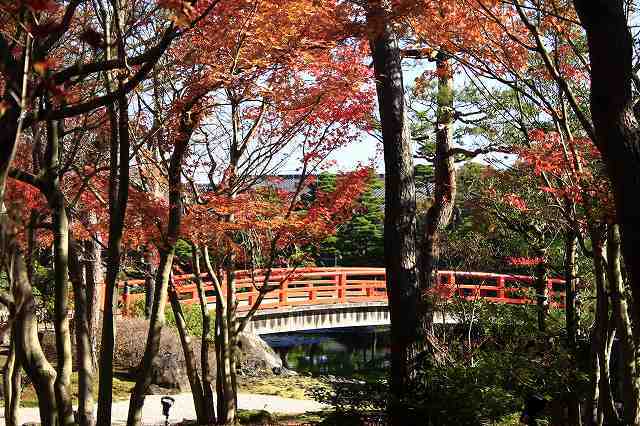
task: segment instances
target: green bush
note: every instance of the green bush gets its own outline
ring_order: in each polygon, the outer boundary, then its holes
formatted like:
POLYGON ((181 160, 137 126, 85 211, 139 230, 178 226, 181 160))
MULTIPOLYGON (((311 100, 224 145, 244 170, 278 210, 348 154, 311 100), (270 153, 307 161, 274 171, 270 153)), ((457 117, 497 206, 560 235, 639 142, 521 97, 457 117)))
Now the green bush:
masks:
MULTIPOLYGON (((191 335, 198 336, 202 336, 203 330, 203 320, 199 304, 188 304, 190 305, 183 304, 181 307, 188 330, 191 335)), ((176 328, 176 323, 174 314, 169 304, 168 303, 165 313, 166 324, 172 328, 176 328)), ((210 311, 211 328, 212 332, 215 326, 214 321, 215 316, 213 311, 210 311)))

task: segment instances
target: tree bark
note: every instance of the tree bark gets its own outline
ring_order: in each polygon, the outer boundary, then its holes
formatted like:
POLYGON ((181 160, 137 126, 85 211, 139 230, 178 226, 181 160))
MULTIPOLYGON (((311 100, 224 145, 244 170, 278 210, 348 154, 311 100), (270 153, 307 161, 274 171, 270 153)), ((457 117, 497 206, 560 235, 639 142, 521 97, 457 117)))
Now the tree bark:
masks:
POLYGON ((78 367, 78 425, 83 426, 91 426, 95 424, 93 413, 94 402, 93 398, 94 370, 90 332, 90 324, 87 316, 92 307, 89 302, 86 282, 82 272, 82 267, 80 262, 81 252, 79 243, 74 241, 70 245, 70 253, 69 270, 74 292, 74 325, 76 340, 76 360, 78 367))
POLYGON ((592 237, 594 252, 594 263, 596 286, 596 307, 595 322, 591 338, 592 380, 592 393, 590 397, 589 424, 594 426, 619 424, 611 393, 609 361, 610 357, 610 343, 613 331, 609 319, 609 305, 605 265, 605 258, 602 241, 596 237, 592 237))
POLYGON ((450 62, 445 53, 441 51, 436 55, 436 65, 438 81, 436 139, 434 172, 435 178, 434 202, 427 211, 424 235, 420 252, 421 260, 418 266, 420 274, 420 282, 423 288, 421 293, 423 297, 419 311, 421 319, 423 336, 430 332, 432 328, 433 308, 428 298, 424 295, 437 284, 437 272, 440 250, 440 238, 442 233, 449 224, 451 220, 457 188, 454 164, 454 157, 450 152, 453 147, 453 128, 454 116, 453 93, 453 76, 450 62))
POLYGON ((122 252, 121 246, 125 216, 129 192, 129 153, 130 149, 128 107, 126 96, 122 95, 119 100, 119 113, 116 120, 114 108, 110 108, 111 130, 109 202, 109 234, 107 254, 107 274, 104 289, 104 297, 101 345, 99 368, 99 388, 97 424, 102 425, 111 424, 111 414, 113 378, 113 357, 115 342, 114 304, 117 299, 117 284, 122 252))
MULTIPOLYGON (((640 301, 640 204, 637 194, 637 189, 640 185, 640 135, 638 123, 633 109, 634 101, 632 93, 633 67, 633 38, 628 25, 624 0, 573 0, 582 24, 586 30, 590 61, 591 85, 591 109, 595 130, 596 138, 595 142, 603 156, 613 188, 617 220, 620 227, 623 257, 634 301, 640 301)), ((630 307, 634 329, 640 329, 640 303, 634 302, 630 307)), ((637 346, 640 333, 635 337, 637 346)))
POLYGON ((56 374, 55 370, 47 360, 39 342, 35 300, 33 296, 32 287, 27 275, 25 262, 22 254, 18 252, 14 258, 14 283, 13 296, 15 303, 15 321, 16 353, 18 358, 34 387, 37 395, 41 422, 42 426, 59 426, 59 419, 55 388, 56 374))
POLYGON ((185 360, 186 371, 192 392, 196 416, 199 424, 210 424, 206 415, 206 404, 204 398, 202 383, 196 368, 195 356, 191 345, 192 341, 191 337, 188 333, 187 327, 176 290, 172 284, 169 290, 169 297, 182 347, 185 360))
POLYGON ((581 426, 580 403, 577 388, 577 352, 577 333, 579 317, 576 304, 577 296, 577 267, 576 263, 577 253, 577 237, 574 231, 570 231, 565 234, 564 274, 565 278, 565 314, 567 337, 567 342, 573 366, 570 373, 571 377, 571 383, 568 398, 568 416, 570 425, 581 426))
POLYGON ((391 398, 390 411, 392 424, 406 424, 406 413, 402 408, 402 401, 407 395, 412 376, 414 355, 413 350, 418 327, 418 314, 419 286, 416 266, 416 208, 413 163, 409 132, 407 128, 401 57, 397 36, 389 19, 389 2, 370 0, 366 24, 370 30, 370 44, 373 61, 383 140, 385 167, 385 190, 384 253, 388 286, 391 323, 391 398))
MULTIPOLYGON (((91 347, 91 356, 94 370, 97 370, 98 362, 96 353, 97 349, 97 343, 98 321, 100 312, 100 308, 98 298, 98 290, 99 286, 104 286, 104 276, 102 270, 102 257, 100 244, 92 239, 90 239, 84 242, 84 249, 85 255, 84 270, 86 286, 86 299, 88 304, 86 313, 87 319, 87 325, 91 347)), ((94 223, 96 218, 93 218, 94 223)))
POLYGON ((147 264, 147 268, 145 279, 145 311, 144 309, 145 318, 149 319, 150 317, 154 299, 154 278, 156 274, 156 269, 155 262, 153 258, 152 254, 149 248, 146 248, 144 252, 145 262, 147 264))
POLYGON ((203 281, 201 277, 200 258, 200 249, 193 243, 192 250, 192 259, 193 271, 196 278, 196 282, 200 304, 203 325, 203 329, 201 339, 201 352, 200 357, 202 377, 202 385, 205 413, 206 424, 213 424, 215 421, 215 416, 213 392, 213 386, 210 379, 209 356, 211 332, 211 319, 207 303, 207 298, 203 281))
POLYGON ((546 331, 546 318, 548 314, 549 305, 548 296, 549 293, 547 283, 546 250, 541 249, 536 251, 536 255, 540 260, 535 269, 535 285, 537 308, 538 327, 539 331, 544 332, 546 331))
POLYGON ((217 420, 218 424, 227 424, 235 421, 236 413, 235 401, 233 385, 230 372, 231 368, 231 358, 228 319, 227 311, 228 305, 225 298, 222 293, 221 285, 210 261, 207 248, 205 246, 204 251, 204 260, 208 277, 214 284, 216 291, 215 345, 216 353, 216 382, 217 404, 217 420))
POLYGON ((16 348, 14 326, 12 323, 11 328, 11 338, 9 351, 3 371, 4 415, 6 426, 19 426, 19 420, 18 413, 22 391, 21 371, 22 369, 18 358, 16 354, 16 348))
POLYGON ((60 154, 59 123, 48 121, 47 126, 48 143, 47 150, 47 169, 45 173, 45 194, 52 212, 54 243, 54 277, 55 283, 54 324, 57 359, 56 367, 57 375, 55 386, 58 409, 60 410, 60 422, 64 425, 74 425, 73 411, 69 389, 71 380, 72 360, 71 337, 68 314, 69 280, 69 224, 64 196, 60 189, 59 167, 60 161, 60 154))
POLYGON ((131 395, 127 422, 127 426, 136 426, 141 424, 142 409, 147 389, 151 381, 151 368, 153 360, 157 355, 160 345, 160 334, 165 322, 165 309, 168 286, 176 245, 179 236, 182 213, 182 189, 181 185, 182 163, 188 147, 189 140, 197 122, 197 118, 188 113, 186 109, 182 116, 180 133, 176 139, 170 161, 168 173, 169 191, 169 217, 166 235, 162 247, 158 248, 160 252, 160 259, 154 292, 154 301, 150 321, 148 337, 135 386, 131 395))
POLYGON ((620 357, 622 365, 622 400, 624 405, 623 416, 623 422, 627 425, 635 425, 640 424, 640 382, 638 374, 636 347, 633 337, 633 330, 629 314, 625 289, 621 266, 620 234, 618 225, 609 225, 607 244, 608 272, 610 286, 612 310, 620 345, 620 357))

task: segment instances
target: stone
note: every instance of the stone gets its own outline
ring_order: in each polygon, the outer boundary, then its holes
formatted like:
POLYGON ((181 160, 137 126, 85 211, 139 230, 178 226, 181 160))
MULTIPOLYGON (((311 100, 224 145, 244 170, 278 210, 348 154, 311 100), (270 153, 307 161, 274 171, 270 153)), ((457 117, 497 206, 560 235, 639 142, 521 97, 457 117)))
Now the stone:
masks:
POLYGON ((238 338, 238 342, 240 353, 240 357, 239 361, 241 374, 252 375, 258 373, 273 373, 274 369, 282 369, 283 367, 281 358, 278 355, 265 341, 255 334, 247 332, 242 332, 238 338))
POLYGON ((151 369, 151 381, 152 385, 149 390, 155 393, 159 391, 158 387, 164 389, 164 393, 175 392, 190 392, 190 386, 184 362, 179 355, 175 353, 165 352, 158 355, 153 361, 151 369))
POLYGON ((287 377, 297 376, 299 374, 298 373, 292 370, 288 369, 284 367, 274 367, 272 370, 273 374, 280 376, 287 377))

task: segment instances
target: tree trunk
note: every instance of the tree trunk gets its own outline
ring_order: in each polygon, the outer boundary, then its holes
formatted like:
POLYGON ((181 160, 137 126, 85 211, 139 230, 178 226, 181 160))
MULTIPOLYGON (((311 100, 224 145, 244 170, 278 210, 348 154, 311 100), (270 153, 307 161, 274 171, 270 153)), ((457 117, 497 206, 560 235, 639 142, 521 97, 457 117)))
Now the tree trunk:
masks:
POLYGON ((186 370, 192 392, 195 410, 198 423, 203 425, 210 424, 206 415, 206 406, 203 393, 202 383, 196 368, 196 359, 191 345, 192 341, 191 337, 188 333, 187 327, 175 287, 172 284, 169 290, 169 297, 182 347, 185 360, 186 370))
POLYGON ((76 339, 76 360, 78 367, 78 425, 83 426, 91 426, 95 424, 93 413, 94 402, 92 393, 94 381, 94 364, 93 359, 88 316, 91 306, 88 302, 88 295, 86 282, 83 276, 80 262, 81 252, 79 243, 73 241, 70 245, 70 253, 69 270, 74 292, 74 324, 76 339))
MULTIPOLYGON (((621 0, 604 1, 582 0, 573 0, 582 24, 586 30, 590 60, 591 86, 591 109, 595 130, 596 138, 595 142, 603 156, 613 188, 617 218, 620 228, 622 244, 622 252, 634 302, 640 301, 640 206, 637 190, 640 185, 640 135, 638 123, 633 110, 634 100, 632 92, 633 68, 633 38, 628 25, 625 2, 621 0)), ((635 302, 630 307, 634 329, 640 329, 640 303, 635 302)), ((640 333, 635 337, 637 346, 640 333)))
POLYGON ((64 196, 60 189, 59 169, 60 165, 60 151, 59 122, 47 121, 47 135, 48 143, 46 152, 47 160, 47 167, 44 180, 45 184, 44 192, 52 212, 53 231, 55 296, 54 303, 54 324, 57 359, 56 367, 57 375, 55 386, 58 410, 60 410, 60 422, 64 425, 70 425, 74 423, 73 411, 69 389, 71 380, 72 360, 71 337, 68 314, 69 280, 68 266, 69 238, 69 225, 64 196))
POLYGON ((165 322, 165 316, 164 312, 167 296, 167 290, 175 251, 171 250, 168 252, 162 251, 154 290, 156 295, 154 302, 144 354, 138 370, 139 371, 135 386, 131 394, 129 408, 127 426, 141 425, 142 406, 143 408, 146 392, 151 382, 151 371, 153 361, 159 351, 161 332, 165 322))
POLYGON ((148 337, 136 384, 131 395, 127 422, 127 426, 136 426, 141 424, 142 409, 146 392, 151 381, 151 368, 153 360, 157 355, 160 345, 160 334, 165 322, 165 308, 167 296, 167 291, 174 255, 176 243, 179 236, 182 213, 182 190, 181 186, 182 162, 187 149, 189 140, 198 120, 190 115, 187 108, 182 116, 180 133, 175 141, 174 150, 171 156, 168 173, 169 191, 169 217, 166 235, 162 247, 158 248, 160 252, 160 259, 154 292, 154 301, 151 314, 148 337))
POLYGON ((577 387, 577 348, 576 344, 577 340, 577 330, 579 318, 576 305, 577 293, 577 267, 576 263, 577 251, 577 237, 574 231, 570 231, 565 234, 564 274, 565 278, 565 307, 567 340, 568 346, 573 366, 570 373, 571 377, 571 381, 568 399, 568 416, 570 425, 578 426, 581 424, 580 405, 577 387))
POLYGON ((95 240, 91 239, 84 242, 84 252, 85 254, 84 271, 86 286, 86 296, 87 304, 86 317, 87 325, 91 347, 91 359, 95 371, 98 365, 96 353, 97 349, 97 327, 100 310, 98 298, 98 290, 99 286, 104 286, 104 277, 102 271, 102 261, 101 246, 95 240))
POLYGON ((608 273, 610 286, 612 310, 620 344, 620 357, 622 365, 622 399, 624 407, 623 414, 623 422, 627 425, 635 425, 640 424, 640 381, 638 375, 638 371, 635 342, 633 338, 633 330, 628 311, 627 300, 621 267, 620 236, 618 224, 609 226, 607 242, 608 273))
POLYGON ((609 342, 612 336, 609 318, 609 304, 607 292, 606 273, 604 267, 605 261, 602 242, 597 238, 592 237, 594 252, 594 263, 596 286, 596 307, 595 322, 591 338, 592 380, 592 393, 590 397, 589 424, 594 426, 618 424, 611 392, 609 369, 608 363, 610 358, 609 342))
POLYGON ((6 426, 19 426, 19 420, 18 413, 22 391, 21 371, 22 369, 19 360, 16 355, 16 349, 14 325, 12 323, 11 330, 11 337, 9 351, 3 371, 3 385, 5 421, 6 426))
POLYGON ((215 345, 216 355, 216 371, 217 419, 218 424, 227 424, 235 421, 236 413, 235 402, 236 400, 233 394, 233 385, 230 372, 231 368, 228 317, 227 313, 228 305, 222 291, 221 284, 214 270, 208 255, 208 249, 204 246, 204 260, 208 277, 214 284, 216 291, 215 345))
POLYGON ((384 253, 388 286, 391 324, 391 398, 390 411, 392 424, 406 424, 406 412, 402 407, 402 401, 407 395, 412 376, 414 355, 413 349, 418 327, 418 314, 419 286, 416 268, 416 208, 413 164, 409 132, 407 128, 401 58, 397 36, 390 21, 388 2, 370 1, 366 24, 371 30, 370 43, 375 75, 384 150, 385 168, 385 190, 384 253))
POLYGON ((438 78, 437 113, 435 159, 435 190, 433 203, 427 211, 422 247, 420 252, 421 260, 418 266, 423 298, 419 312, 421 318, 422 328, 421 332, 424 336, 432 331, 433 309, 428 297, 425 297, 429 289, 437 285, 437 272, 440 250, 440 238, 442 233, 449 224, 451 220, 457 190, 454 157, 450 152, 453 147, 453 128, 454 116, 453 93, 453 76, 450 62, 445 53, 441 51, 436 58, 436 66, 438 78))
POLYGON ((535 269, 535 286, 537 307, 538 327, 539 331, 544 332, 546 331, 546 318, 548 314, 549 304, 548 295, 549 293, 547 279, 546 250, 537 250, 536 255, 540 260, 535 269))
POLYGON ((150 249, 146 248, 144 252, 145 264, 146 262, 147 268, 145 279, 145 308, 144 312, 145 318, 149 319, 150 317, 154 299, 154 294, 153 292, 154 288, 153 284, 156 273, 156 268, 154 259, 150 249))
POLYGON ((205 412, 206 424, 213 424, 215 421, 215 414, 213 392, 213 386, 210 379, 209 357, 211 330, 211 320, 207 303, 207 298, 203 281, 201 277, 200 258, 200 249, 194 244, 192 247, 192 261, 193 271, 196 278, 196 282, 199 299, 203 325, 203 329, 201 339, 201 352, 200 357, 202 377, 202 386, 205 412))
POLYGON ((109 235, 107 255, 107 274, 104 289, 104 297, 101 345, 99 368, 99 388, 97 424, 102 425, 107 425, 111 423, 112 390, 113 384, 113 363, 115 340, 114 304, 117 299, 117 284, 122 252, 121 244, 126 210, 129 192, 129 154, 130 148, 128 110, 128 103, 125 95, 119 98, 119 113, 116 120, 114 108, 110 107, 111 129, 110 166, 109 205, 109 235))
POLYGON ((31 284, 28 279, 25 262, 22 254, 18 252, 14 258, 14 282, 13 295, 15 303, 15 320, 14 327, 16 340, 16 354, 18 358, 34 387, 37 395, 41 422, 42 426, 59 426, 59 421, 55 388, 56 374, 55 370, 47 360, 40 344, 38 336, 38 329, 36 313, 36 305, 32 290, 31 284))

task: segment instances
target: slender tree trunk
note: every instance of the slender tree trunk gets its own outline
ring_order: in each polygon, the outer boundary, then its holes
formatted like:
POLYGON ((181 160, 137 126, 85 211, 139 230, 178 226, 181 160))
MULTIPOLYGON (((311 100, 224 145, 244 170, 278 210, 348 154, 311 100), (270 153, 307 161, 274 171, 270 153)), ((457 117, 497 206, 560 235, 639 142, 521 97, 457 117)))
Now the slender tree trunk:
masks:
POLYGON ((184 355, 187 375, 192 392, 196 416, 199 424, 209 424, 206 414, 206 408, 201 380, 196 367, 196 359, 191 345, 192 341, 191 337, 188 333, 187 327, 175 287, 172 284, 169 290, 169 298, 174 315, 184 355))
POLYGON ((59 426, 59 420, 55 388, 56 374, 55 370, 47 360, 39 342, 35 300, 33 296, 32 287, 27 275, 25 262, 22 254, 18 252, 14 258, 14 282, 13 295, 15 303, 15 320, 14 327, 16 340, 16 356, 23 367, 35 389, 37 395, 40 414, 40 421, 43 426, 59 426))
POLYGON ((142 409, 146 392, 151 382, 151 369, 153 361, 159 351, 161 331, 165 322, 165 309, 168 286, 176 245, 179 236, 182 213, 182 195, 181 184, 182 162, 187 150, 189 140, 197 122, 197 118, 188 113, 188 108, 182 115, 180 132, 174 144, 174 150, 171 156, 168 173, 169 189, 169 217, 166 236, 163 247, 159 247, 160 259, 154 292, 154 301, 150 319, 149 331, 143 357, 140 366, 136 384, 131 395, 127 422, 127 426, 136 426, 141 424, 142 409))
POLYGON ((547 283, 546 250, 536 250, 536 256, 541 260, 536 266, 535 287, 536 295, 537 309, 538 325, 539 331, 543 332, 546 331, 546 318, 548 314, 549 304, 548 295, 549 293, 547 283))
POLYGON ((69 270, 74 292, 74 321, 76 340, 76 357, 78 368, 78 425, 83 426, 91 426, 95 424, 93 413, 94 399, 93 401, 94 367, 90 334, 90 327, 88 319, 88 313, 91 309, 88 299, 88 293, 85 279, 82 273, 82 267, 79 260, 81 256, 80 244, 73 241, 70 245, 70 253, 69 270))
POLYGON ((147 269, 145 279, 145 311, 144 309, 145 318, 149 319, 150 317, 154 299, 154 278, 156 275, 156 268, 154 259, 150 249, 146 248, 144 253, 145 261, 147 265, 147 269))
POLYGON ((201 352, 200 357, 202 377, 202 384, 206 424, 213 424, 215 421, 215 414, 213 392, 213 386, 210 379, 209 356, 211 332, 211 319, 207 305, 207 298, 203 281, 201 277, 200 258, 200 249, 194 244, 192 247, 192 259, 193 271, 196 278, 196 282, 200 304, 203 326, 203 330, 201 338, 201 352))
POLYGON ((420 253, 421 261, 418 266, 423 298, 419 312, 422 325, 421 335, 430 334, 433 324, 433 309, 428 297, 423 296, 437 284, 437 271, 439 260, 441 235, 449 224, 451 220, 457 188, 454 164, 454 157, 450 151, 453 147, 453 128, 454 116, 453 93, 453 76, 450 62, 445 53, 440 51, 436 58, 436 68, 438 77, 437 114, 435 158, 435 190, 433 203, 427 211, 424 234, 420 253))
MULTIPOLYGON (((228 348, 229 368, 228 373, 231 384, 232 392, 229 399, 226 403, 228 408, 227 413, 228 418, 235 422, 237 415, 237 373, 236 369, 237 365, 238 349, 238 338, 236 316, 236 301, 235 280, 234 271, 230 269, 226 271, 227 295, 227 310, 226 308, 227 317, 226 321, 228 329, 228 348)), ((231 262, 235 262, 234 258, 231 262)))
POLYGON ((162 251, 154 290, 156 295, 154 302, 144 354, 138 370, 139 371, 135 386, 131 394, 129 408, 127 426, 136 426, 141 424, 142 407, 143 407, 146 393, 151 383, 151 373, 153 361, 159 351, 161 332, 165 322, 165 316, 164 312, 167 296, 167 290, 173 261, 174 253, 173 249, 168 252, 162 251))
POLYGON ((391 391, 390 416, 392 424, 406 424, 407 412, 403 408, 402 400, 406 398, 413 373, 413 363, 415 356, 413 350, 418 328, 418 301, 420 297, 416 263, 416 208, 414 174, 410 138, 406 122, 403 75, 398 39, 389 17, 390 2, 371 0, 366 25, 371 29, 370 44, 372 53, 383 139, 385 166, 385 210, 384 233, 385 246, 384 253, 388 286, 391 323, 391 369, 390 373, 391 391))
POLYGON ((216 289, 215 343, 216 357, 216 382, 217 404, 217 420, 218 424, 227 424, 235 421, 235 398, 233 394, 233 385, 230 373, 231 368, 228 318, 227 310, 228 306, 227 302, 222 292, 221 284, 214 270, 208 255, 208 249, 204 246, 204 260, 209 279, 213 282, 216 289))
POLYGON ((609 226, 607 242, 608 271, 611 295, 612 310, 620 344, 620 357, 622 365, 622 398, 624 406, 623 415, 623 423, 627 425, 635 425, 640 424, 640 383, 637 364, 636 347, 633 337, 633 330, 628 310, 627 300, 621 266, 620 234, 618 224, 609 226))
POLYGON ((21 369, 22 370, 19 360, 16 355, 15 333, 13 323, 11 329, 11 337, 9 351, 3 371, 4 415, 6 426, 20 426, 18 414, 22 392, 21 369))
POLYGON ((565 286, 565 307, 567 338, 568 346, 573 366, 571 369, 571 387, 568 398, 568 414, 570 425, 578 426, 581 425, 580 405, 579 398, 576 387, 577 385, 577 348, 576 344, 577 340, 577 329, 579 316, 576 305, 577 291, 577 267, 576 263, 577 251, 577 237, 573 231, 568 231, 565 236, 565 257, 564 264, 565 286))
POLYGON ((596 309, 595 322, 591 338, 592 382, 591 406, 589 410, 589 424, 594 426, 619 424, 611 393, 609 361, 610 357, 610 348, 609 344, 612 337, 612 332, 609 319, 609 303, 608 298, 605 266, 605 260, 602 241, 596 237, 592 237, 594 249, 594 264, 596 283, 596 309))
POLYGON ((71 335, 68 315, 69 281, 68 265, 69 239, 69 225, 64 196, 60 189, 59 169, 60 165, 60 127, 58 122, 48 121, 47 126, 47 135, 48 143, 46 152, 47 164, 44 181, 44 192, 52 212, 53 231, 55 296, 54 305, 54 324, 57 359, 56 367, 57 375, 55 386, 58 410, 60 410, 60 422, 64 425, 70 425, 74 423, 73 411, 69 389, 71 378, 72 362, 71 335))
POLYGON ((102 425, 107 425, 111 423, 112 390, 113 384, 113 360, 115 341, 114 304, 117 299, 117 284, 122 252, 121 244, 129 192, 129 158, 130 144, 128 122, 128 103, 125 95, 119 98, 119 113, 116 120, 114 108, 110 107, 111 127, 111 132, 109 202, 109 235, 107 255, 107 268, 106 281, 104 287, 104 296, 101 344, 99 368, 99 390, 97 424, 102 425))
POLYGON ((97 337, 98 321, 100 310, 98 295, 98 290, 99 286, 104 286, 104 277, 102 271, 102 261, 101 246, 95 240, 91 239, 84 242, 85 261, 84 264, 85 272, 87 308, 86 312, 87 320, 87 325, 91 347, 91 357, 94 370, 97 370, 98 363, 96 354, 97 348, 97 337))

